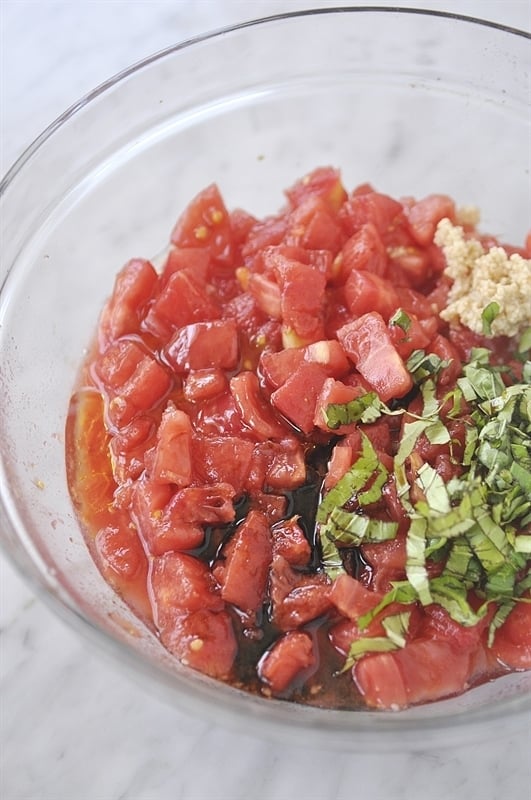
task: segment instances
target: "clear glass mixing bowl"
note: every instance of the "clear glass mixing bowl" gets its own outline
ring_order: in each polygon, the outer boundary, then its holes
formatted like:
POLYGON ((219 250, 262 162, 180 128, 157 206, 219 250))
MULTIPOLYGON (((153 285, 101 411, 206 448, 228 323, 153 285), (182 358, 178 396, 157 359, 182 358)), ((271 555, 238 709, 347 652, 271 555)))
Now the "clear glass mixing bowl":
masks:
POLYGON ((339 165, 347 187, 369 180, 379 190, 400 196, 446 192, 460 204, 479 204, 483 213, 482 227, 508 241, 522 242, 531 218, 529 81, 531 53, 529 34, 452 15, 394 9, 347 9, 296 13, 237 26, 172 47, 113 78, 78 103, 46 130, 5 176, 1 186, 0 405, 1 488, 0 525, 2 547, 35 591, 77 630, 115 658, 118 668, 137 676, 183 708, 261 735, 360 751, 454 743, 527 724, 531 707, 531 673, 514 675, 476 689, 462 697, 396 713, 326 711, 252 697, 178 666, 105 584, 87 553, 68 495, 64 459, 64 427, 69 398, 83 354, 118 269, 130 256, 152 256, 164 247, 175 218, 196 192, 215 179, 230 207, 241 206, 261 216, 282 206, 282 189, 316 165, 339 165))

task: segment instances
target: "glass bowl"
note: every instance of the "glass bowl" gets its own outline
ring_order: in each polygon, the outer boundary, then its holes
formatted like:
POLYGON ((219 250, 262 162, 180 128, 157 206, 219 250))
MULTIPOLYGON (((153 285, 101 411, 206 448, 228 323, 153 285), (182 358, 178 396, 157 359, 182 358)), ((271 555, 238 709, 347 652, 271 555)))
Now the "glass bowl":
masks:
POLYGON ((531 707, 531 673, 515 674, 477 688, 466 695, 397 713, 328 711, 253 697, 179 666, 103 581, 89 556, 71 505, 65 478, 64 431, 69 399, 83 355, 119 268, 132 256, 151 256, 164 248, 174 221, 194 193, 216 180, 229 207, 243 207, 258 215, 273 213, 282 205, 282 189, 316 165, 338 165, 348 188, 367 180, 380 190, 396 196, 443 192, 482 209, 482 228, 508 241, 522 242, 531 218, 529 78, 531 51, 528 34, 456 15, 399 9, 348 8, 301 12, 248 23, 197 38, 157 54, 105 83, 69 110, 38 138, 4 178, 1 188, 0 390, 1 495, 0 522, 2 547, 33 589, 78 631, 116 659, 117 668, 137 677, 181 708, 260 735, 356 751, 437 745, 473 740, 527 724, 531 707))

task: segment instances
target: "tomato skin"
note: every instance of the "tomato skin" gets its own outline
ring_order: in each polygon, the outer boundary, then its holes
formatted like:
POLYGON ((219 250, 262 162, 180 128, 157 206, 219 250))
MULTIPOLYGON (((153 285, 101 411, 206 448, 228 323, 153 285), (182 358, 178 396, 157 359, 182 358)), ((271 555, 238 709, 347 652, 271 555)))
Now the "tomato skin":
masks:
POLYGON ((214 263, 220 266, 231 267, 234 260, 234 249, 230 219, 217 185, 213 183, 200 192, 189 204, 178 220, 171 234, 171 242, 178 247, 203 247, 207 249, 214 263))
POLYGON ((135 531, 128 527, 108 526, 99 530, 95 540, 96 550, 103 566, 106 577, 113 583, 113 576, 131 581, 140 576, 147 574, 147 560, 139 539, 135 531))
POLYGON ((199 283, 203 283, 207 280, 210 262, 210 255, 208 251, 199 247, 180 247, 172 246, 169 251, 161 276, 161 284, 165 285, 173 273, 182 270, 187 270, 199 283))
POLYGON ((153 609, 153 619, 158 629, 162 631, 172 626, 176 617, 206 609, 217 612, 224 609, 224 602, 217 588, 213 577, 207 566, 191 556, 181 553, 169 552, 160 556, 152 557, 150 564, 148 586, 153 609))
POLYGON ((300 206, 308 197, 320 197, 332 212, 337 212, 348 196, 341 182, 339 170, 332 167, 320 167, 306 175, 285 191, 287 197, 292 207, 300 206))
POLYGON ((392 342, 400 356, 404 359, 408 358, 414 350, 425 349, 430 342, 430 337, 415 316, 411 315, 409 325, 407 331, 397 324, 389 325, 389 330, 392 342))
POLYGON ((283 557, 291 567, 304 567, 308 565, 311 557, 311 547, 302 529, 297 521, 298 517, 293 517, 288 520, 283 520, 275 524, 271 529, 272 535, 272 546, 274 555, 283 557))
POLYGON ((295 572, 290 566, 286 559, 279 555, 274 555, 270 577, 270 590, 273 613, 272 618, 275 625, 281 630, 285 631, 297 629, 329 611, 331 607, 330 592, 330 584, 327 578, 320 574, 314 575, 306 575, 295 572))
POLYGON ((256 374, 249 371, 244 371, 233 377, 230 381, 230 390, 244 422, 254 433, 257 438, 262 441, 283 439, 287 431, 274 417, 269 406, 262 395, 256 374))
POLYGON ((228 382, 223 370, 216 368, 202 370, 191 370, 187 376, 183 383, 183 394, 187 401, 195 403, 210 399, 228 390, 228 382))
POLYGON ((237 365, 239 353, 238 348, 238 337, 236 325, 233 320, 217 320, 210 322, 201 322, 187 325, 177 330, 164 350, 165 359, 177 373, 184 373, 193 370, 200 370, 216 368, 220 369, 231 370, 237 365))
POLYGON ((386 325, 380 314, 372 312, 364 315, 357 320, 342 327, 338 332, 338 337, 346 353, 350 357, 365 380, 377 391, 380 398, 385 402, 391 399, 405 395, 413 387, 413 381, 402 360, 392 344, 386 325))
POLYGON ((176 504, 171 487, 167 484, 159 484, 142 477, 134 486, 131 507, 131 516, 147 551, 153 555, 160 556, 169 551, 180 551, 193 549, 201 545, 204 540, 204 530, 196 522, 182 519, 176 504))
POLYGON ((102 313, 99 324, 99 339, 100 349, 104 349, 109 343, 127 334, 137 333, 146 307, 154 292, 158 279, 157 274, 153 266, 149 261, 142 259, 133 259, 127 263, 117 275, 112 295, 102 313))
POLYGON ((189 614, 175 617, 170 625, 161 632, 161 640, 168 650, 178 658, 182 664, 217 679, 227 679, 231 671, 237 651, 237 643, 231 618, 226 611, 214 611, 207 609, 200 609, 189 614))
POLYGON ((238 526, 222 554, 226 558, 214 567, 214 574, 221 586, 221 594, 225 602, 232 604, 249 614, 257 612, 264 601, 272 552, 271 536, 267 519, 260 511, 252 510, 248 514, 244 522, 238 526))
POLYGON ((172 385, 172 379, 164 367, 156 361, 154 357, 144 351, 136 341, 128 339, 120 339, 110 345, 95 364, 95 371, 109 398, 107 413, 111 423, 118 428, 122 428, 129 424, 134 418, 151 409, 166 396, 172 385))
POLYGON ((316 665, 317 661, 313 651, 313 646, 311 638, 308 634, 301 632, 289 632, 279 639, 260 661, 258 671, 260 679, 269 686, 273 694, 281 694, 286 691, 301 671, 305 671, 316 665))
POLYGON ((208 525, 232 522, 236 516, 232 502, 235 495, 234 488, 228 483, 220 482, 205 486, 191 486, 180 490, 172 497, 172 509, 177 516, 185 522, 204 524, 208 525))

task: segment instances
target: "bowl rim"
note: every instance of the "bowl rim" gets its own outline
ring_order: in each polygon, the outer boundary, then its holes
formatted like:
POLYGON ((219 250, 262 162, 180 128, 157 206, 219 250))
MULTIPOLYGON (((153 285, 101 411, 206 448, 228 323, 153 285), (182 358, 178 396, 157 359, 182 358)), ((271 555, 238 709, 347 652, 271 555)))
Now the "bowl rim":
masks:
MULTIPOLYGON (((293 734, 297 732, 331 739, 330 744, 337 746, 339 737, 351 732, 352 740, 343 747, 348 750, 391 750, 390 738, 400 734, 401 739, 395 746, 400 748, 412 743, 419 747, 427 745, 431 735, 438 735, 452 731, 452 745, 464 740, 455 735, 460 730, 461 735, 499 721, 498 712, 502 707, 504 719, 523 720, 531 706, 517 698, 507 698, 474 708, 422 717, 386 712, 365 711, 349 712, 301 706, 281 701, 253 697, 258 713, 256 719, 261 725, 260 735, 293 741, 293 734), (298 713, 290 720, 289 707, 298 707, 298 713), (272 718, 281 708, 280 719, 272 718), (316 722, 322 723, 322 727, 316 728, 316 722)), ((214 692, 219 692, 216 705, 223 716, 222 724, 239 730, 249 702, 249 694, 226 686, 208 678, 204 692, 199 685, 191 698, 165 671, 150 664, 145 656, 140 656, 93 621, 82 614, 64 599, 50 592, 40 577, 29 574, 17 549, 8 547, 0 538, 0 549, 31 591, 78 635, 98 645, 98 651, 116 662, 125 658, 129 674, 148 690, 162 689, 162 682, 173 697, 179 699, 181 708, 187 712, 201 708, 204 716, 212 719, 210 683, 214 692), (164 675, 165 681, 152 681, 154 668, 158 677, 164 675)), ((13 163, 0 182, 0 199, 38 149, 74 115, 105 92, 151 64, 187 48, 245 29, 300 18, 349 14, 383 14, 407 16, 421 16, 478 25, 529 40, 531 33, 520 29, 468 15, 436 10, 395 6, 366 5, 353 7, 333 7, 305 9, 260 17, 225 26, 193 36, 162 49, 132 64, 101 83, 70 106, 44 129, 13 163)), ((9 514, 0 496, 0 512, 9 526, 9 514)), ((0 285, 0 296, 10 272, 9 267, 0 285)))

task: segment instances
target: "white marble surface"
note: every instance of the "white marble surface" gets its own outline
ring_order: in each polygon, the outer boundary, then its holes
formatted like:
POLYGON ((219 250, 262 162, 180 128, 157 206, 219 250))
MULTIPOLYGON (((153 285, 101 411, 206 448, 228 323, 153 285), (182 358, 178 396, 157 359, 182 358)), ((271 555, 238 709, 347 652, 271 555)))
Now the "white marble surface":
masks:
MULTIPOLYGON (((378 756, 334 755, 303 747, 287 747, 227 731, 203 720, 190 718, 138 688, 55 617, 31 592, 2 557, 0 561, 0 692, 0 794, 6 800, 205 800, 272 799, 340 800, 362 796, 375 800, 438 800, 444 798, 475 800, 518 800, 530 797, 529 736, 510 736, 479 745, 378 756)), ((42 129, 84 93, 114 73, 145 56, 190 35, 244 19, 292 9, 335 3, 217 0, 132 1, 104 0, 59 2, 16 0, 0 0, 1 101, 0 168, 2 174, 42 129)), ((442 1, 402 3, 407 6, 436 8, 483 17, 531 30, 531 3, 527 0, 442 1)))

